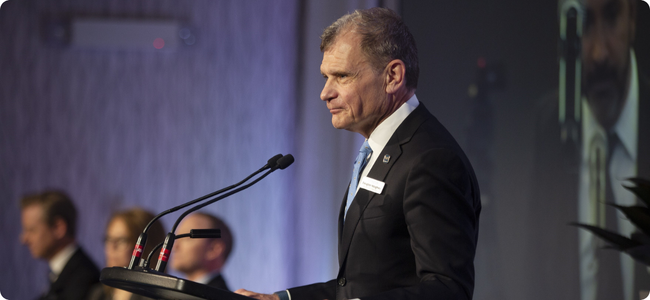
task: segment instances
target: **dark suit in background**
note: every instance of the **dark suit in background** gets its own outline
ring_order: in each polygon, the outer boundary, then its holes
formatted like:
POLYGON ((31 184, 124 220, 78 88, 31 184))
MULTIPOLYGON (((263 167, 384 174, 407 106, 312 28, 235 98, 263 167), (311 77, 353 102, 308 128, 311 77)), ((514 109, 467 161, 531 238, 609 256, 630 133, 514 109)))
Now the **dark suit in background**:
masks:
POLYGON ((217 288, 225 290, 230 291, 225 281, 225 280, 221 274, 219 274, 211 279, 207 284, 208 286, 217 288))
POLYGON ((68 261, 56 280, 52 282, 47 293, 38 299, 45 300, 81 300, 86 299, 92 286, 99 282, 100 273, 97 267, 91 259, 87 256, 80 246, 68 261))
POLYGON ((343 223, 343 216, 346 199, 344 199, 339 217, 339 272, 336 280, 289 289, 292 299, 349 299, 359 297, 366 299, 472 299, 474 283, 474 271, 473 262, 477 239, 480 208, 479 189, 472 167, 455 140, 428 110, 421 104, 405 119, 390 139, 367 176, 386 183, 381 195, 360 188, 343 223), (387 163, 382 162, 387 154, 389 158, 387 163))

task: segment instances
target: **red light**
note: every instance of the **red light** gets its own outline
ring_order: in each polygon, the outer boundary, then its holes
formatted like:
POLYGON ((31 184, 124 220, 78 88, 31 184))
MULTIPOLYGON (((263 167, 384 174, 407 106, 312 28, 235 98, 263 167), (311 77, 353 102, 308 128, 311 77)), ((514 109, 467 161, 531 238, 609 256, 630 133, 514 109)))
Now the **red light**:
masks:
POLYGON ((486 66, 486 61, 483 57, 479 57, 477 61, 477 66, 480 68, 485 68, 486 66))
POLYGON ((153 42, 153 44, 154 48, 158 49, 162 49, 164 47, 165 43, 164 39, 160 38, 156 38, 153 42))

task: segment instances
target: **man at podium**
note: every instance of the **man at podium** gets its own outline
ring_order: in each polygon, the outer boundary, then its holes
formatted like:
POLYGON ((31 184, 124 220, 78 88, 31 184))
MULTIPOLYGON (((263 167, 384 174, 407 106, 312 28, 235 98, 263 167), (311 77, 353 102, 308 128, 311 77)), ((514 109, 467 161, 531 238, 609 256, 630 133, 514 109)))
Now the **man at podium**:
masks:
POLYGON ((339 271, 336 278, 324 283, 317 283, 270 294, 261 294, 241 289, 237 293, 259 299, 286 300, 321 299, 472 299, 474 284, 474 258, 476 247, 480 209, 479 188, 472 168, 464 153, 451 135, 415 96, 419 71, 417 51, 413 37, 399 16, 389 9, 373 8, 345 15, 328 27, 320 37, 323 56, 321 71, 326 81, 320 96, 331 113, 333 127, 359 133, 366 139, 352 168, 351 180, 339 214, 338 240, 339 271))

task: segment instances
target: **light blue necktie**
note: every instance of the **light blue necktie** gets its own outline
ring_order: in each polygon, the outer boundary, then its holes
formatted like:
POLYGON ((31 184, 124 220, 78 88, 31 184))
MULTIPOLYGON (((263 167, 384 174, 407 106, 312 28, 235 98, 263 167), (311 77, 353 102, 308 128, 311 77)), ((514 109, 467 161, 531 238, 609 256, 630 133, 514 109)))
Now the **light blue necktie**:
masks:
POLYGON ((348 191, 346 207, 345 206, 344 221, 347 214, 347 212, 353 200, 356 193, 357 188, 361 173, 366 165, 372 153, 372 150, 369 145, 367 139, 360 149, 357 157, 355 161, 351 179, 350 186, 348 191))

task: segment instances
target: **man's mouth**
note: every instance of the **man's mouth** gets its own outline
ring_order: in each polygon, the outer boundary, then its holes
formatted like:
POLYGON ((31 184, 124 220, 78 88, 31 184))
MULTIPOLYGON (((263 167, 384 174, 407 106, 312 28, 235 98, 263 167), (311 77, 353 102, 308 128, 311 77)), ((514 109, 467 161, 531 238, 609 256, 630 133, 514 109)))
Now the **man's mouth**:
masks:
POLYGON ((616 71, 612 68, 601 66, 591 71, 586 74, 586 81, 585 90, 586 94, 591 95, 605 97, 609 96, 613 93, 618 93, 617 89, 621 88, 621 84, 617 77, 616 71))

